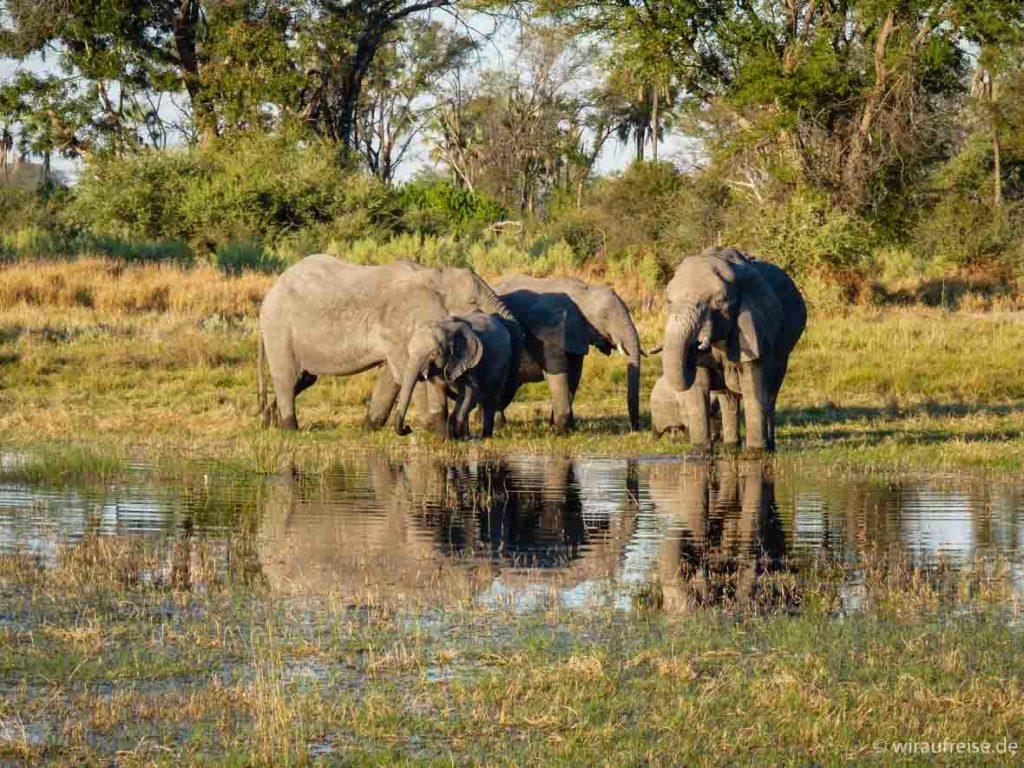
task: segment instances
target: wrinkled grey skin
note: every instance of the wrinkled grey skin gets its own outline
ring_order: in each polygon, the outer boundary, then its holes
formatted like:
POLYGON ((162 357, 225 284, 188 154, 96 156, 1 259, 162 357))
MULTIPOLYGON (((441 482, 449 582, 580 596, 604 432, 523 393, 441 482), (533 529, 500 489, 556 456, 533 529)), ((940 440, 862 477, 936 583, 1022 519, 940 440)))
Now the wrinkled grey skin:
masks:
POLYGON ((486 283, 469 269, 438 270, 403 261, 381 266, 351 265, 327 255, 309 256, 282 273, 265 297, 260 310, 259 383, 260 411, 266 423, 276 414, 285 429, 297 429, 294 398, 323 375, 350 375, 383 365, 389 375, 378 378, 370 408, 370 421, 384 424, 399 393, 399 383, 409 379, 410 365, 430 380, 429 396, 432 421, 439 435, 447 435, 446 386, 469 368, 479 342, 466 337, 466 328, 449 321, 452 314, 481 310, 501 315, 514 323, 514 319, 486 283), (263 371, 264 357, 269 367, 276 397, 269 401, 263 371), (421 365, 429 353, 429 366, 421 365))
POLYGON ((739 444, 739 412, 741 397, 746 430, 745 446, 752 451, 770 451, 775 449, 775 403, 788 366, 788 358, 806 326, 806 304, 792 280, 779 268, 726 247, 682 260, 667 288, 668 309, 663 348, 663 375, 672 389, 686 395, 691 443, 702 448, 710 448, 710 393, 719 392, 724 442, 730 446, 739 444))
MULTIPOLYGON (((662 375, 655 383, 650 396, 650 406, 653 438, 657 439, 667 432, 671 437, 681 437, 688 431, 688 417, 687 394, 674 391, 662 375)), ((712 435, 717 438, 721 438, 721 414, 720 399, 724 393, 712 393, 711 411, 712 423, 712 435)))
POLYGON ((665 377, 660 376, 651 391, 650 400, 650 405, 652 432, 655 438, 659 438, 667 432, 674 436, 682 435, 687 429, 687 421, 688 417, 685 393, 677 392, 671 387, 665 377))
POLYGON ((496 413, 504 409, 513 398, 519 386, 518 373, 522 348, 508 324, 499 316, 477 312, 453 319, 464 324, 480 343, 482 354, 480 361, 448 387, 449 395, 454 401, 454 408, 450 418, 449 433, 454 437, 462 438, 469 437, 470 416, 474 408, 480 407, 482 414, 481 438, 492 437, 496 413))
POLYGON ((547 380, 551 392, 553 420, 556 431, 565 433, 573 424, 572 404, 578 388, 585 356, 592 345, 607 355, 616 348, 628 357, 627 408, 631 429, 639 428, 639 392, 641 349, 638 334, 628 309, 620 297, 609 287, 592 285, 573 278, 539 278, 516 276, 500 281, 494 289, 524 329, 526 349, 520 371, 520 381, 525 382, 547 380))

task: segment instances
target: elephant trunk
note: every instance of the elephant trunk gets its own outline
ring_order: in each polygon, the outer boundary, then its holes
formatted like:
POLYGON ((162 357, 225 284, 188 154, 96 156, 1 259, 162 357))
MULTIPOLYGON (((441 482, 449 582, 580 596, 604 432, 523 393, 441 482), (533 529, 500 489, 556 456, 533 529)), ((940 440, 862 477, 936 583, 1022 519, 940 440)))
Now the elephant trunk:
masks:
POLYGON ((480 308, 490 314, 494 314, 498 315, 507 322, 518 328, 518 323, 507 307, 488 284, 481 277, 475 276, 478 284, 480 308))
POLYGON ((395 411, 395 430, 400 435, 407 435, 411 431, 404 422, 414 389, 418 381, 429 364, 429 352, 420 357, 410 357, 403 374, 401 387, 395 411))
POLYGON ((642 353, 640 341, 635 327, 631 327, 630 332, 619 343, 628 360, 627 367, 627 408, 631 430, 638 430, 640 421, 639 412, 641 367, 641 359, 642 353))
POLYGON ((694 303, 677 312, 670 312, 666 327, 662 354, 663 374, 673 390, 680 392, 688 390, 693 384, 696 377, 696 356, 695 351, 696 337, 700 327, 701 308, 694 303))

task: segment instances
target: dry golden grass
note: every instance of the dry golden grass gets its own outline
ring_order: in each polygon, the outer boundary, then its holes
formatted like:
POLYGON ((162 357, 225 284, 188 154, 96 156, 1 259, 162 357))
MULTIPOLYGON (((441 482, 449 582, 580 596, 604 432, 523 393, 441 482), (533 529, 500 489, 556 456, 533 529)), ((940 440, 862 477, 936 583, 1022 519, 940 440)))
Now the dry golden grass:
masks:
POLYGON ((212 267, 185 268, 169 264, 126 264, 105 259, 84 258, 68 262, 24 261, 6 265, 0 271, 0 311, 10 311, 20 305, 39 306, 62 310, 82 308, 105 314, 169 313, 198 320, 217 315, 228 317, 255 316, 260 301, 274 279, 270 276, 251 272, 236 276, 226 276, 212 267))

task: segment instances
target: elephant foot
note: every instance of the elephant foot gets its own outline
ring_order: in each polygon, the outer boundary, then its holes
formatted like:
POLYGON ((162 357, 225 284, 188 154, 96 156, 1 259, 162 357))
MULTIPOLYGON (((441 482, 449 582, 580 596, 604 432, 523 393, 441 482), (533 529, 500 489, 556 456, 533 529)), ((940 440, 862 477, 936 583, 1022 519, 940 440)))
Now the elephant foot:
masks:
POLYGON ((572 423, 567 419, 556 419, 553 423, 555 433, 558 435, 568 435, 572 430, 572 423))
POLYGON ((771 453, 767 446, 748 446, 739 453, 739 457, 744 460, 762 460, 769 457, 771 453))
POLYGON ((368 416, 363 423, 363 428, 364 432, 374 432, 379 430, 385 426, 385 422, 368 416))
POLYGON ((494 421, 494 428, 504 428, 506 424, 506 419, 505 415, 503 411, 499 411, 495 414, 494 421))
POLYGON ((292 415, 282 420, 281 425, 281 429, 288 431, 298 431, 297 418, 293 415, 292 415))
POLYGON ((742 445, 738 442, 726 442, 722 444, 720 449, 722 453, 727 456, 739 456, 742 452, 742 445))

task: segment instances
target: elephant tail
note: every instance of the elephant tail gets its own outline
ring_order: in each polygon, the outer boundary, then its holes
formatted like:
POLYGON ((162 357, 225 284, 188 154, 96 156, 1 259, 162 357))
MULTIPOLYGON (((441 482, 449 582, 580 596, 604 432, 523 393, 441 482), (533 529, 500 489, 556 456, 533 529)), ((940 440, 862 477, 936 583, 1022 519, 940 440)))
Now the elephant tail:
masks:
POLYGON ((258 339, 257 360, 257 392, 258 410, 260 418, 266 420, 268 415, 267 410, 267 385, 265 371, 265 343, 261 332, 258 339))

